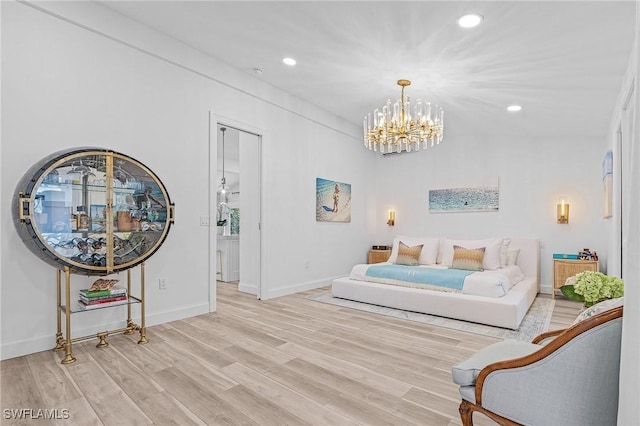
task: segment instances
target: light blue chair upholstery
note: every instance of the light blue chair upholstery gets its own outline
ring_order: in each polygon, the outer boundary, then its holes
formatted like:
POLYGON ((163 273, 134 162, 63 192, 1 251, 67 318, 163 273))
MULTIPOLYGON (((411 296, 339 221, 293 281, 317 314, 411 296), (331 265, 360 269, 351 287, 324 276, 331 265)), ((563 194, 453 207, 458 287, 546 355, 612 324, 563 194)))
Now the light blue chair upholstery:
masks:
POLYGON ((455 383, 459 385, 462 399, 459 409, 463 425, 473 426, 472 414, 477 410, 503 425, 592 425, 596 426, 615 425, 617 420, 619 370, 623 307, 618 307, 593 316, 566 329, 542 334, 531 343, 506 340, 487 347, 453 367, 452 376, 455 383))

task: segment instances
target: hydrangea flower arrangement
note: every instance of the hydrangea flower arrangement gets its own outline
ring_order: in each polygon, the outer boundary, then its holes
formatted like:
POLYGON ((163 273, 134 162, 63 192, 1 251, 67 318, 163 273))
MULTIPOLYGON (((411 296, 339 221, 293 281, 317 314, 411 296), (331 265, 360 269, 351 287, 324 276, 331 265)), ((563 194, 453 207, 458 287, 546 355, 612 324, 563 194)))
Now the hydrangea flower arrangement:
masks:
POLYGON ((619 278, 606 275, 600 272, 585 271, 577 274, 573 277, 570 277, 564 285, 560 289, 564 296, 570 299, 584 302, 585 307, 589 307, 603 300, 622 297, 624 294, 624 282, 619 278))

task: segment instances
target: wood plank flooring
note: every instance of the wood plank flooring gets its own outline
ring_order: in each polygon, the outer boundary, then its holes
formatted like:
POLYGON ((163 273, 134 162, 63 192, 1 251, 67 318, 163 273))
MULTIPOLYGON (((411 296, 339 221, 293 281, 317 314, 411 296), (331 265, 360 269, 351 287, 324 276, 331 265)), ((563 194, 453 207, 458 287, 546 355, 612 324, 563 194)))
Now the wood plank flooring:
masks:
MULTIPOLYGON (((62 353, 49 351, 3 361, 0 365, 1 387, 1 424, 5 425, 151 425, 418 425, 449 426, 461 424, 458 416, 459 394, 449 375, 452 365, 498 339, 348 309, 307 300, 304 296, 329 290, 325 288, 266 301, 257 301, 254 296, 238 293, 236 285, 218 282, 218 312, 147 328, 149 344, 136 345, 138 336, 111 335, 109 348, 97 349, 93 340, 73 345, 77 363, 65 366, 60 364, 62 353), (55 410, 62 419, 12 419, 7 409, 33 409, 32 418, 42 409, 55 410)), ((557 298, 550 329, 565 328, 577 316, 580 304, 557 298)), ((490 420, 476 414, 476 425, 493 425, 490 420)))

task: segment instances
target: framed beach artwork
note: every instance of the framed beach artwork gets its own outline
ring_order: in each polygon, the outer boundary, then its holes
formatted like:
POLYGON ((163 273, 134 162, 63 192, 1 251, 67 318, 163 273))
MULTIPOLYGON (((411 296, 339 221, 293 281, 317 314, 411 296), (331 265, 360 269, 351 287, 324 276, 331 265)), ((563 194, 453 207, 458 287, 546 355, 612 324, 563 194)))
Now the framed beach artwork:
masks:
POLYGON ((351 184, 338 182, 321 178, 316 178, 316 221, 331 222, 351 222, 351 184))
POLYGON ((604 205, 603 218, 612 218, 612 204, 613 182, 613 158, 612 151, 608 150, 605 154, 602 164, 602 172, 604 200, 604 205))
POLYGON ((498 176, 489 178, 475 179, 468 182, 459 183, 455 185, 447 185, 430 189, 428 193, 429 211, 431 213, 468 212, 497 212, 499 209, 499 193, 498 176))

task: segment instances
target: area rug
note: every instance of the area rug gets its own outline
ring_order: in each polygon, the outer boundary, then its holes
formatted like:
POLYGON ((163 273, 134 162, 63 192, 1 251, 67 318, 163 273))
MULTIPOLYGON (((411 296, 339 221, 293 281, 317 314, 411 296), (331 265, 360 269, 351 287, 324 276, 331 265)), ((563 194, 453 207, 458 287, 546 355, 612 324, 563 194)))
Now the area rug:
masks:
POLYGON ((334 297, 329 293, 321 293, 307 296, 308 299, 320 302, 358 310, 422 323, 477 334, 504 339, 512 339, 526 341, 531 341, 535 336, 548 330, 556 300, 543 298, 536 298, 517 330, 508 329, 481 324, 397 309, 354 301, 334 297))

